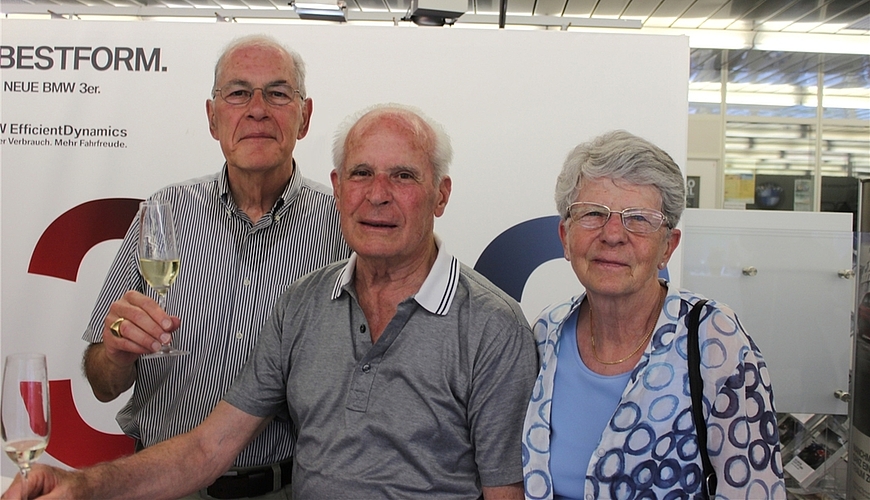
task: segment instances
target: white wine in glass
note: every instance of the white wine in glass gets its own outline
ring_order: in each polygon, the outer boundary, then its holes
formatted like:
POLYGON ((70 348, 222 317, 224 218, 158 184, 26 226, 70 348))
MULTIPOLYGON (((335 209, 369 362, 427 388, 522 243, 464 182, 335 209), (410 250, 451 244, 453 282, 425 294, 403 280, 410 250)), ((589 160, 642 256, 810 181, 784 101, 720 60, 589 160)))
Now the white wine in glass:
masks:
MULTIPOLYGON (((171 204, 167 201, 155 200, 147 200, 140 203, 139 218, 139 228, 138 259, 140 272, 144 279, 157 293, 160 306, 165 310, 164 298, 169 288, 177 277, 180 267, 180 263, 176 240, 171 204)), ((188 351, 178 350, 167 344, 163 344, 160 350, 143 356, 143 358, 186 355, 188 351)))
POLYGON ((22 482, 22 493, 27 491, 27 478, 32 463, 36 461, 48 445, 50 434, 50 407, 49 389, 45 356, 42 354, 30 353, 7 355, 4 365, 2 392, 2 407, 0 413, 2 420, 2 436, 4 451, 19 466, 22 482))

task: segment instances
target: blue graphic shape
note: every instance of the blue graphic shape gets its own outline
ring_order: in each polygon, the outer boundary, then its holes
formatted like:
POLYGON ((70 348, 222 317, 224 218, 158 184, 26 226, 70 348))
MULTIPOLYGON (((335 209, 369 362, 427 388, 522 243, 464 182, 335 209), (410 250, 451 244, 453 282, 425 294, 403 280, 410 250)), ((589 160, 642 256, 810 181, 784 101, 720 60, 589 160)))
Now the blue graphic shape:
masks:
POLYGON ((521 301, 523 290, 528 279, 537 267, 548 261, 564 257, 562 245, 558 235, 559 216, 554 215, 528 220, 509 228, 496 237, 483 251, 475 264, 474 269, 479 272, 518 302, 521 301))
MULTIPOLYGON (((483 251, 473 268, 480 273, 518 302, 521 301, 524 288, 533 271, 546 262, 565 257, 558 233, 558 225, 561 219, 557 214, 533 219, 522 222, 509 228, 497 236, 483 251)), ((659 277, 668 280, 669 274, 666 268, 659 272, 659 277)))

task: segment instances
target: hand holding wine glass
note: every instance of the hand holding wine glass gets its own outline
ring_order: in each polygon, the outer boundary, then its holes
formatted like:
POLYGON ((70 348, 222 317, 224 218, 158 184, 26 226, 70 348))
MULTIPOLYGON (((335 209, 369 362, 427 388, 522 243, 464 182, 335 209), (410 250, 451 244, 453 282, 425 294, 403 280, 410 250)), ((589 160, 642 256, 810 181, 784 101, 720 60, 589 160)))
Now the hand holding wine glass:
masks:
MULTIPOLYGON (((164 300, 166 293, 177 277, 180 266, 179 254, 177 249, 171 204, 167 201, 153 200, 147 200, 140 203, 139 218, 139 232, 138 257, 140 272, 145 280, 158 293, 158 302, 165 311, 164 300)), ((142 358, 186 355, 188 352, 172 348, 170 344, 163 344, 160 351, 143 356, 142 358)))
POLYGON ((27 492, 26 482, 31 465, 43 452, 47 446, 50 434, 50 420, 49 389, 45 357, 43 354, 26 353, 7 355, 4 366, 2 393, 2 436, 4 451, 18 466, 21 472, 22 492, 27 492))

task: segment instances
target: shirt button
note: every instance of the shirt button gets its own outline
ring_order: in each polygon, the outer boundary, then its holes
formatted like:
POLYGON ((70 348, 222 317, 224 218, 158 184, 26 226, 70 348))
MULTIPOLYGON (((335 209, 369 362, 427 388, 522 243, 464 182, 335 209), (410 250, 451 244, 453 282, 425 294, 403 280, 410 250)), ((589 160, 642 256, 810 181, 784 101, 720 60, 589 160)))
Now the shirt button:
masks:
POLYGON ((595 497, 591 494, 587 494, 586 496, 585 494, 585 499, 588 500, 593 500, 594 498, 595 497))
POLYGON ((603 457, 605 454, 606 453, 604 449, 600 448, 596 450, 596 452, 599 457, 603 457))
POLYGON ((251 280, 247 278, 245 278, 243 282, 244 284, 244 286, 250 286, 251 282, 251 280))
POLYGON ((236 338, 238 339, 242 339, 243 337, 243 335, 241 331, 240 331, 236 333, 236 338))
POLYGON ((367 329, 365 324, 361 324, 359 328, 360 333, 365 333, 367 329))
POLYGON ((364 373, 368 373, 371 369, 371 365, 367 363, 368 364, 366 364, 362 366, 362 370, 364 373))

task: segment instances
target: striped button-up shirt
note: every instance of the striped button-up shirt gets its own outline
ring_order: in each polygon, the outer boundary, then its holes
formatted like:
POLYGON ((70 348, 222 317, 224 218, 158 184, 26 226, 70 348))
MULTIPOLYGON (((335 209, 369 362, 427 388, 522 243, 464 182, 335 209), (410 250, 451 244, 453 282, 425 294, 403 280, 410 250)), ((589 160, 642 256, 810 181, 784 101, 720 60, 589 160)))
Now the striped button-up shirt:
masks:
MULTIPOLYGON (((208 416, 243 367, 256 342, 260 328, 270 313, 274 302, 290 283, 311 271, 349 256, 350 252, 340 233, 338 215, 333 198, 326 187, 303 178, 298 169, 271 211, 255 223, 232 201, 225 167, 220 173, 168 186, 151 197, 172 201, 181 265, 177 279, 164 298, 165 311, 181 318, 181 326, 173 335, 173 346, 191 352, 188 356, 137 360, 137 381, 131 398, 116 417, 126 434, 139 440, 147 447, 192 429, 208 416)), ((103 320, 111 303, 131 289, 157 297, 139 274, 136 253, 139 221, 134 220, 110 269, 83 339, 92 343, 102 341, 103 320)), ((288 458, 293 451, 292 426, 287 420, 277 419, 236 458, 235 466, 244 467, 273 463, 288 458)))

